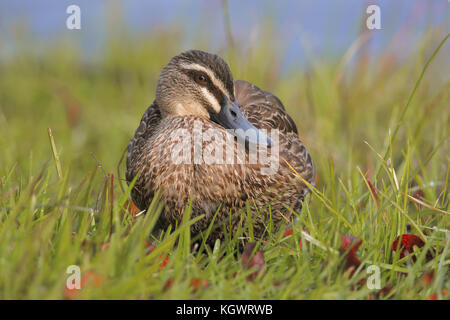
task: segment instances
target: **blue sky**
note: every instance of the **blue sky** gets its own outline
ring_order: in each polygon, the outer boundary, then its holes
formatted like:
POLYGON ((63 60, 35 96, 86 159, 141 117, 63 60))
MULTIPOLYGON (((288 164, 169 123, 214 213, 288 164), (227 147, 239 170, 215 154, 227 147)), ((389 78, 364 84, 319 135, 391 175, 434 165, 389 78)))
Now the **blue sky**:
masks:
MULTIPOLYGON (((365 10, 370 3, 380 5, 382 30, 373 31, 370 45, 373 52, 378 53, 386 47, 401 28, 404 35, 397 40, 397 45, 406 50, 430 28, 442 27, 445 33, 450 31, 450 2, 446 0, 320 0, 290 1, 252 0, 248 1, 228 0, 233 34, 240 39, 248 40, 253 36, 258 35, 267 19, 273 19, 273 33, 284 43, 287 61, 307 59, 302 41, 307 42, 313 52, 321 56, 339 56, 352 44, 359 34, 361 19, 367 16, 365 10)), ((113 10, 120 10, 129 29, 133 32, 151 32, 154 27, 176 25, 185 32, 185 42, 181 45, 189 49, 194 35, 200 28, 210 36, 209 50, 213 50, 224 43, 225 35, 221 4, 221 0, 204 0, 190 1, 184 0, 156 1, 128 0, 124 1, 112 0, 34 0, 28 1, 2 0, 0 4, 0 36, 9 37, 12 24, 25 23, 35 39, 42 43, 56 39, 61 35, 69 35, 77 32, 77 41, 81 41, 85 56, 100 48, 108 30, 107 17, 113 10), (64 25, 67 18, 66 8, 72 4, 80 5, 82 15, 82 30, 69 32, 64 25)))

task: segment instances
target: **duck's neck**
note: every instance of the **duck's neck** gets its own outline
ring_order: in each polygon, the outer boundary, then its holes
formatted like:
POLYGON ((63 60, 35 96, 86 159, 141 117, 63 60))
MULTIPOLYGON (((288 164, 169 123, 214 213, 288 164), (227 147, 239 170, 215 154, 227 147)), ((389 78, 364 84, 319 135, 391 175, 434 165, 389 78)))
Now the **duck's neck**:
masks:
POLYGON ((203 118, 209 119, 209 114, 207 111, 200 103, 192 101, 193 102, 178 102, 174 101, 174 102, 162 104, 158 103, 162 118, 182 116, 195 116, 203 118))

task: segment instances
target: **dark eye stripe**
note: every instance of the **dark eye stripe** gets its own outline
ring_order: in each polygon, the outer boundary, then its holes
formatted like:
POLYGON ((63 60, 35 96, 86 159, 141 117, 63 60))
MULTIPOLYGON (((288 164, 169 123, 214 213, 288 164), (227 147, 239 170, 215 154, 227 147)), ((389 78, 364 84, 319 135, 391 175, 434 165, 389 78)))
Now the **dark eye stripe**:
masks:
POLYGON ((225 94, 217 87, 210 82, 209 82, 207 86, 208 91, 215 97, 220 105, 223 106, 223 105, 225 101, 225 97, 224 99, 225 94))
POLYGON ((225 98, 224 99, 225 94, 217 87, 213 84, 209 76, 206 74, 200 71, 196 71, 187 69, 185 69, 186 74, 190 77, 195 81, 197 82, 194 78, 200 74, 204 76, 206 80, 207 81, 203 84, 199 84, 207 88, 210 93, 215 97, 220 105, 223 105, 225 98))

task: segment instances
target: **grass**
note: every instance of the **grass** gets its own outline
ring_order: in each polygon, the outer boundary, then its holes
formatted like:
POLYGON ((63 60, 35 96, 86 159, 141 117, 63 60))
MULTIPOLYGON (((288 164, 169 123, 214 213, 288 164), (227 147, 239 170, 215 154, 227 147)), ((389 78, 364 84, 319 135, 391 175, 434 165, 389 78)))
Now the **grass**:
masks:
POLYGON ((374 57, 371 66, 367 56, 358 57, 353 71, 340 60, 311 59, 310 65, 281 74, 281 55, 265 42, 253 42, 251 51, 222 50, 220 54, 229 62, 235 78, 248 80, 279 96, 299 127, 300 136, 310 151, 318 172, 318 181, 310 200, 300 212, 293 212, 292 223, 270 233, 269 241, 257 242, 264 255, 265 265, 254 281, 246 281, 252 271, 243 267, 238 247, 241 233, 252 226, 242 226, 236 234, 210 248, 200 241, 201 247, 193 247, 189 227, 195 220, 190 219, 188 207, 183 222, 154 239, 151 234, 163 204, 155 197, 148 214, 133 218, 128 207, 128 188, 123 180, 124 167, 119 165, 121 156, 145 109, 152 101, 159 72, 170 57, 178 53, 182 33, 171 29, 129 38, 121 37, 109 39, 106 50, 98 61, 83 61, 79 49, 62 39, 39 53, 18 37, 16 45, 22 48, 15 56, 0 61, 0 299, 60 299, 68 297, 64 289, 69 265, 79 265, 82 275, 91 275, 91 282, 72 298, 95 299, 425 299, 437 292, 437 298, 449 299, 449 177, 450 173, 449 116, 449 80, 438 78, 449 62, 438 58, 449 48, 442 34, 428 33, 411 53, 397 62, 389 48, 383 56, 374 57), (416 251, 417 261, 392 253, 392 242, 403 233, 412 233, 422 238, 426 246, 416 251), (345 268, 345 255, 340 252, 342 234, 363 239, 357 253, 362 263, 352 278, 345 268), (384 296, 357 283, 368 276, 365 269, 373 263, 381 268, 381 285, 393 288, 384 296), (424 274, 434 270, 432 283, 424 282, 424 274), (430 261, 425 258, 428 248, 437 252, 430 261), (294 228, 291 236, 283 236, 287 227, 294 228), (156 247, 150 250, 148 240, 156 247))

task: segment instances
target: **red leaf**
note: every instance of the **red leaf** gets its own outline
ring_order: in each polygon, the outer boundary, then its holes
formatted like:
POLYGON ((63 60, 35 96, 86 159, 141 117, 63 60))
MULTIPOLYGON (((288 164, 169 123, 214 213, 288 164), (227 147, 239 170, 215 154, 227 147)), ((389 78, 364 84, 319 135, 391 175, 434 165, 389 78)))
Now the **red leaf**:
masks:
POLYGON ((256 242, 246 243, 242 257, 242 263, 243 267, 250 269, 253 268, 257 268, 255 269, 257 270, 247 277, 248 282, 249 281, 255 279, 260 271, 262 270, 265 264, 263 252, 260 250, 255 253, 250 260, 250 257, 256 245, 256 242))
POLYGON ((293 234, 293 232, 292 228, 290 228, 286 230, 283 236, 285 237, 289 236, 293 234))
MULTIPOLYGON (((285 237, 289 236, 293 234, 293 230, 294 229, 290 228, 286 230, 283 236, 285 237)), ((302 248, 302 241, 300 238, 299 243, 299 247, 302 248)), ((306 233, 308 233, 307 230, 306 233)))
MULTIPOLYGON (((168 264, 170 260, 168 256, 164 256, 163 260, 160 265, 160 270, 161 270, 168 264)), ((161 256, 162 258, 162 255, 161 256)))
POLYGON ((164 286, 164 290, 165 290, 169 289, 172 285, 174 281, 174 280, 175 279, 171 278, 167 280, 164 286))
POLYGON ((392 286, 391 285, 387 285, 381 289, 380 289, 379 293, 378 291, 380 297, 383 297, 388 295, 392 289, 392 286))
MULTIPOLYGON (((411 234, 402 234, 401 236, 397 237, 394 241, 392 245, 392 250, 395 251, 400 250, 400 258, 403 258, 409 254, 414 252, 414 246, 417 246, 418 248, 422 248, 425 244, 422 239, 415 235, 411 234)), ((432 259, 432 256, 431 252, 427 252, 426 258, 427 260, 428 261, 432 259)), ((415 262, 417 257, 413 257, 413 261, 415 262)))
POLYGON ((92 286, 99 287, 103 282, 103 277, 97 274, 92 270, 89 270, 81 277, 80 282, 80 289, 70 289, 65 286, 65 298, 68 299, 75 299, 81 290, 82 289, 89 285, 94 285, 92 286))
POLYGON ((196 289, 200 288, 200 287, 204 288, 204 289, 208 287, 208 280, 202 280, 198 278, 193 278, 191 281, 191 286, 195 288, 196 289))
MULTIPOLYGON (((153 252, 156 248, 156 245, 152 245, 152 244, 150 241, 146 240, 145 247, 147 249, 147 253, 146 254, 148 255, 153 252)), ((160 265, 160 270, 161 270, 169 263, 170 259, 168 256, 161 254, 160 257, 162 260, 161 264, 160 265)))
POLYGON ((136 206, 131 200, 127 200, 124 205, 124 207, 126 211, 121 211, 121 214, 125 214, 126 213, 130 215, 131 217, 136 218, 137 215, 140 211, 136 206))
MULTIPOLYGON (((437 293, 432 294, 429 298, 428 296, 427 300, 437 300, 438 296, 437 297, 437 293)), ((446 290, 442 290, 441 292, 442 296, 445 296, 446 292, 446 290)))
POLYGON ((148 255, 153 252, 156 248, 156 245, 153 245, 150 241, 146 240, 145 247, 147 252, 145 253, 148 255))
POLYGON ((425 284, 429 285, 433 282, 434 278, 434 270, 431 270, 431 271, 427 273, 423 276, 423 280, 425 284))
POLYGON ((353 275, 354 271, 358 268, 361 263, 360 259, 357 257, 356 252, 361 244, 363 239, 359 238, 357 239, 354 237, 349 236, 341 235, 341 247, 340 249, 341 253, 346 253, 345 259, 346 263, 346 267, 347 269, 351 268, 351 276, 353 275))

